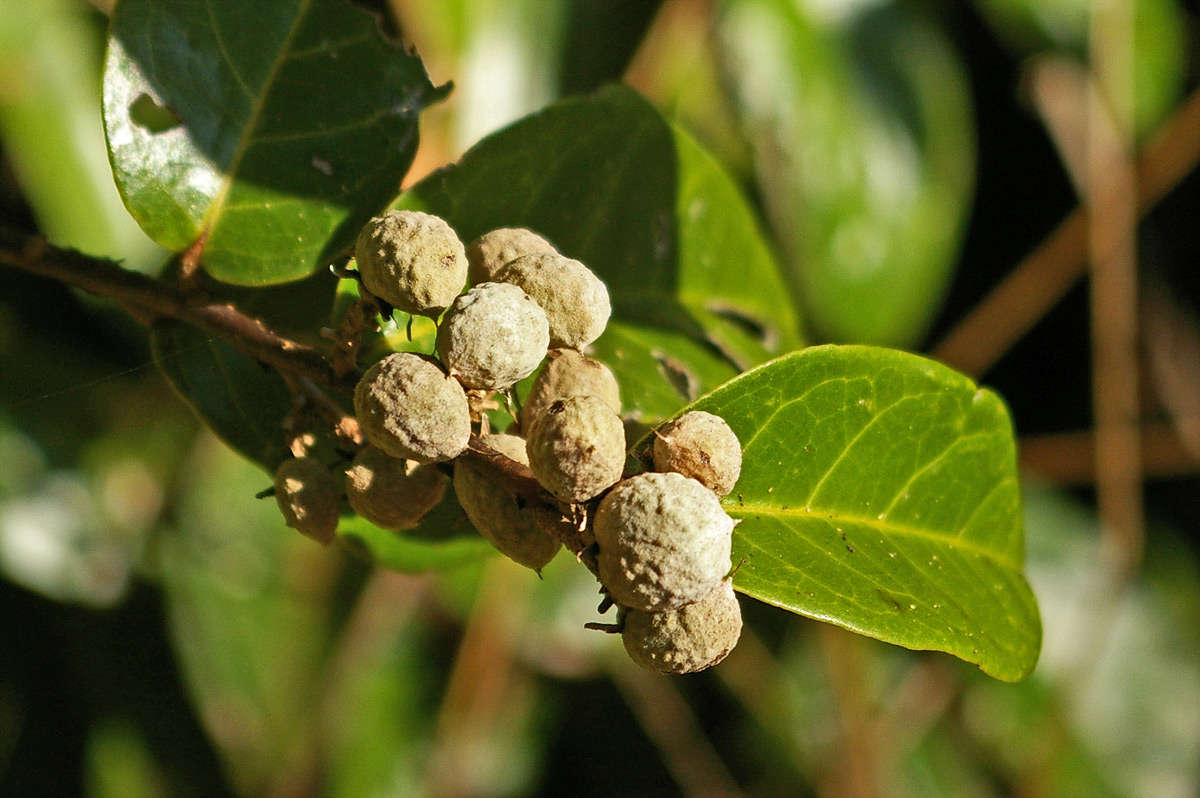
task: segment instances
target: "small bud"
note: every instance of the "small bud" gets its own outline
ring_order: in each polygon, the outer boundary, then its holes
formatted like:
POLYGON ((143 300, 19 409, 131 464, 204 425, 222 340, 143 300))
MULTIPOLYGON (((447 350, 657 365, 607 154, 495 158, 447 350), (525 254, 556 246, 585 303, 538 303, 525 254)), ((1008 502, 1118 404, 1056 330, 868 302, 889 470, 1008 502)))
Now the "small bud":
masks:
POLYGON ((633 661, 642 666, 662 673, 683 674, 700 671, 718 664, 737 645, 743 625, 741 610, 730 580, 726 578, 702 599, 679 609, 662 612, 628 611, 624 619, 623 640, 627 652, 633 661))
POLYGON ((471 431, 469 406, 463 387, 431 361, 412 353, 394 353, 375 363, 362 377, 355 389, 354 404, 357 419, 368 442, 394 457, 415 460, 424 463, 451 460, 466 449, 471 431))
POLYGON ((323 544, 331 542, 335 535, 339 518, 340 492, 335 479, 327 468, 313 457, 298 457, 283 461, 276 470, 274 482, 276 501, 287 525, 323 544))

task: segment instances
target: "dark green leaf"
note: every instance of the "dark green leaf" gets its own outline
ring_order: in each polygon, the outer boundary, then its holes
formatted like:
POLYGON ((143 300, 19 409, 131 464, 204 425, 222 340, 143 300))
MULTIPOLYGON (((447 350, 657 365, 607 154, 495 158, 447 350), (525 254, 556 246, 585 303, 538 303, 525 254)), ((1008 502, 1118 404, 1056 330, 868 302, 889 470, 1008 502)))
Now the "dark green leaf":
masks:
POLYGON ((150 236, 171 250, 183 250, 204 236, 203 262, 208 272, 223 281, 253 286, 301 278, 351 243, 360 225, 393 198, 416 150, 418 113, 445 93, 431 86, 419 58, 383 41, 372 17, 344 0, 269 0, 250 4, 187 0, 122 0, 114 15, 104 78, 104 117, 114 175, 128 208, 150 236))
POLYGON ((714 387, 739 369, 798 346, 797 320, 782 279, 748 206, 718 164, 682 131, 669 125, 644 99, 625 87, 609 87, 590 97, 563 101, 483 140, 458 163, 427 178, 401 198, 401 206, 424 209, 446 218, 466 242, 498 226, 525 226, 545 235, 565 254, 582 261, 601 276, 613 297, 614 322, 596 345, 623 383, 641 382, 646 391, 626 391, 627 409, 653 421, 679 406, 683 399, 660 371, 654 350, 683 364, 694 379, 697 393, 714 387), (619 349, 629 357, 611 359, 619 349))
POLYGON ((851 4, 830 13, 791 0, 730 0, 720 24, 720 39, 749 137, 754 148, 765 204, 788 258, 795 287, 804 300, 806 316, 821 335, 833 341, 909 346, 916 343, 937 311, 955 262, 973 183, 974 142, 967 81, 957 57, 936 29, 901 5, 851 4))
POLYGON ((744 446, 744 466, 735 492, 725 500, 729 513, 740 522, 734 533, 735 586, 742 592, 777 606, 909 648, 945 651, 979 665, 985 672, 1005 680, 1021 679, 1033 669, 1040 647, 1040 623, 1035 600, 1023 575, 1024 542, 1013 433, 1005 407, 996 395, 937 363, 905 353, 875 348, 824 346, 788 355, 740 376, 693 405, 725 418, 744 446))
POLYGON ((174 387, 214 432, 240 453, 271 472, 288 455, 282 422, 293 406, 292 394, 279 374, 229 346, 188 325, 172 321, 165 321, 154 325, 151 340, 155 361, 174 387))

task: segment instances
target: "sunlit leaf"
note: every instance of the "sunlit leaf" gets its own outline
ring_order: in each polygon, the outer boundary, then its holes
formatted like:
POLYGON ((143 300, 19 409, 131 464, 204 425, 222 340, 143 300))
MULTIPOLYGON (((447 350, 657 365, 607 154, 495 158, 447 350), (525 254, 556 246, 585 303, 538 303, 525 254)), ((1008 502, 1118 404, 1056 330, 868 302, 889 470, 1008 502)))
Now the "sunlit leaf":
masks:
POLYGON ((949 652, 1004 680, 1018 680, 1031 672, 1039 653, 1041 630, 1036 602, 1023 575, 1023 532, 1012 426, 1000 398, 939 364, 909 354, 875 348, 825 346, 788 355, 746 373, 698 401, 693 407, 721 415, 739 436, 744 448, 744 467, 734 493, 725 500, 728 512, 740 522, 734 534, 735 587, 748 595, 798 613, 903 646, 949 652))
POLYGON ((361 224, 393 198, 416 150, 418 114, 445 93, 432 86, 418 57, 384 40, 372 16, 345 0, 267 0, 250 4, 184 0, 122 0, 114 14, 104 77, 104 117, 114 175, 128 209, 152 238, 169 249, 181 251, 203 237, 203 263, 210 274, 223 281, 254 286, 302 278, 352 242, 361 224))

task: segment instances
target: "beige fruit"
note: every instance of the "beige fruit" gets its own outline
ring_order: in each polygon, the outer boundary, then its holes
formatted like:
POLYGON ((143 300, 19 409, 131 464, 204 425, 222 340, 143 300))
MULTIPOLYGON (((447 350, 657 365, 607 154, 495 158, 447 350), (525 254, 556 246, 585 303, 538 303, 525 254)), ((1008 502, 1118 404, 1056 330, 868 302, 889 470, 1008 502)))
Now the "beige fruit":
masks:
POLYGON ((384 529, 400 530, 415 527, 427 513, 441 501, 448 481, 447 477, 433 464, 419 464, 414 461, 396 458, 373 446, 367 446, 360 451, 346 472, 345 489, 350 504, 358 514, 372 523, 384 529))
POLYGON ((615 377, 606 365, 575 350, 559 348, 550 350, 546 356, 546 364, 535 380, 521 410, 521 426, 527 430, 532 424, 534 419, 544 413, 547 407, 556 400, 574 396, 591 395, 600 399, 619 415, 621 411, 619 387, 615 377))
POLYGON ((594 521, 600 579, 616 602, 628 608, 657 612, 675 609, 702 599, 723 579, 730 569, 733 521, 725 512, 715 494, 697 481, 676 473, 644 473, 626 479, 610 491, 599 504, 594 521))
MULTIPOLYGON (((459 458, 454 465, 454 489, 460 505, 476 529, 503 554, 518 563, 539 572, 555 556, 561 544, 541 529, 519 501, 510 496, 497 482, 495 476, 489 469, 466 458, 459 458)), ((528 465, 524 439, 499 433, 482 437, 482 442, 513 460, 528 465)))
POLYGON ((371 219, 362 229, 356 241, 355 253, 359 272, 368 291, 398 309, 413 314, 436 317, 454 300, 466 282, 468 267, 465 249, 450 226, 438 217, 418 211, 392 210, 371 219))
POLYGON ((539 483, 556 497, 565 502, 585 502, 620 480, 625 460, 625 441, 623 425, 619 416, 602 400, 593 396, 576 396, 554 401, 526 432, 529 466, 539 483))
POLYGON ((468 402, 462 386, 430 360, 412 353, 393 353, 371 366, 355 387, 354 402, 356 415, 366 440, 393 457, 411 459, 424 463, 450 460, 462 453, 467 446, 471 430, 468 402))
POLYGON ((275 498, 287 525, 324 544, 328 544, 334 538, 339 518, 340 491, 335 479, 327 468, 316 459, 309 457, 298 457, 283 461, 277 469, 274 478, 275 498))
POLYGON ((690 411, 664 425, 656 432, 653 448, 654 470, 676 472, 696 479, 721 497, 728 495, 733 489, 740 475, 742 460, 741 443, 728 424, 721 417, 702 411, 690 411))
POLYGON ((469 244, 466 251, 469 264, 468 276, 473 285, 494 280, 495 273, 504 265, 520 256, 537 253, 556 253, 556 249, 546 239, 530 230, 523 228, 500 228, 484 234, 469 244))
POLYGON ((533 372, 546 354, 549 342, 549 330, 546 315, 539 305, 519 287, 506 283, 484 282, 454 299, 439 327, 437 339, 438 353, 446 369, 468 389, 504 390, 533 372))
POLYGON ((741 610, 730 580, 724 579, 701 600, 678 609, 664 612, 627 611, 624 622, 623 639, 626 650, 633 661, 642 666, 662 673, 683 674, 700 671, 715 665, 725 658, 738 642, 743 625, 741 610))
POLYGON ((501 267, 495 274, 494 280, 516 284, 533 297, 546 313, 550 328, 550 346, 580 350, 601 335, 611 314, 611 306, 607 289, 601 280, 580 262, 555 253, 536 253, 521 256, 501 267))

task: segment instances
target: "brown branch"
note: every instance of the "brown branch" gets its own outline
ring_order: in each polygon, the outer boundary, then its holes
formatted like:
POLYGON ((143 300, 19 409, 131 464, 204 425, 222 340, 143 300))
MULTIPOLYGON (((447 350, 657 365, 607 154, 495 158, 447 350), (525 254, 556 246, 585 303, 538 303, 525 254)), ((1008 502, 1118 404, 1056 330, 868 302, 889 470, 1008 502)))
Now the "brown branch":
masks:
POLYGON ((233 305, 185 292, 166 282, 121 268, 116 262, 53 246, 41 236, 0 229, 0 262, 40 276, 49 277, 96 295, 116 300, 138 321, 145 324, 164 317, 186 322, 234 346, 246 354, 281 371, 308 378, 320 384, 346 389, 354 384, 335 374, 327 358, 317 350, 279 335, 260 321, 241 312, 233 305))
MULTIPOLYGON (((1087 271, 1088 215, 1084 207, 1077 207, 1056 227, 1054 231, 957 324, 931 351, 934 357, 968 374, 978 377, 984 373, 1067 293, 1087 271)), ((1137 163, 1137 212, 1142 216, 1181 181, 1200 162, 1200 90, 1196 90, 1145 147, 1137 163)))

